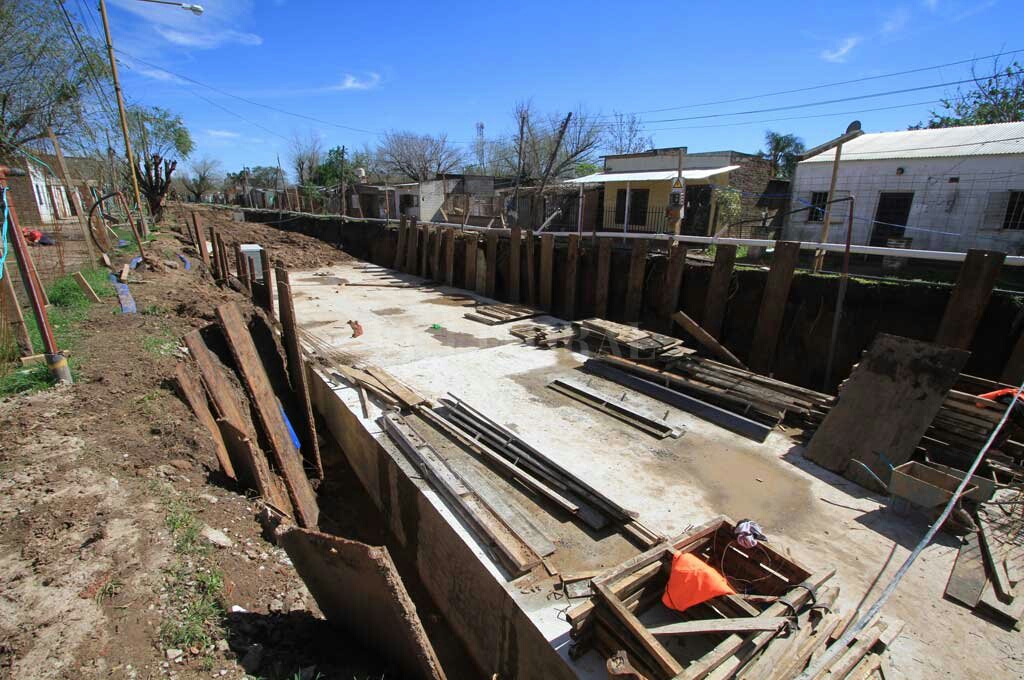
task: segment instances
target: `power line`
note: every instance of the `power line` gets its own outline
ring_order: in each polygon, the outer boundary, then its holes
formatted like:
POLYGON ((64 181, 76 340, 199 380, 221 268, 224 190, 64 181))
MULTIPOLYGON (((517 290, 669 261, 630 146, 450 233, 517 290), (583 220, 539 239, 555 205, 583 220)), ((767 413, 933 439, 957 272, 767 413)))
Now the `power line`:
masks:
MULTIPOLYGON (((962 79, 964 80, 946 82, 914 87, 826 100, 759 109, 737 112, 704 114, 695 116, 643 121, 645 123, 673 122, 714 118, 799 109, 838 103, 874 98, 951 86, 974 82, 974 79, 962 79)), ((994 78, 1018 75, 1024 74, 1024 69, 1007 73, 995 74, 994 78)))
POLYGON ((761 98, 791 94, 825 88, 852 84, 928 71, 975 62, 981 60, 1024 52, 1024 49, 1016 49, 979 57, 901 71, 878 75, 799 88, 721 100, 632 112, 634 114, 657 113, 661 112, 748 101, 761 98))
POLYGON ((97 97, 101 107, 104 107, 109 115, 113 116, 113 110, 106 99, 106 94, 98 83, 98 78, 93 69, 93 64, 85 50, 78 35, 77 31, 68 13, 61 0, 54 0, 61 11, 65 26, 82 56, 86 69, 88 79, 92 84, 96 91, 97 97))

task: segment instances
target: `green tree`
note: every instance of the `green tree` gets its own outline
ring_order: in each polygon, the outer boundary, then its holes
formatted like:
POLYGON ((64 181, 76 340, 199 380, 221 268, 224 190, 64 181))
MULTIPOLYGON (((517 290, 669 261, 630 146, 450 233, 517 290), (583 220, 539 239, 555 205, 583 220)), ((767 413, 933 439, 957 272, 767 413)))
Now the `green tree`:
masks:
POLYGON ((941 128, 1024 121, 1024 68, 1017 60, 1002 68, 997 58, 992 64, 991 74, 979 76, 972 65, 973 83, 968 90, 959 89, 954 95, 941 99, 941 109, 931 111, 929 120, 911 127, 911 129, 941 128))
POLYGON ((247 185, 249 188, 268 189, 282 188, 285 184, 287 179, 279 168, 271 166, 254 166, 245 168, 235 173, 225 173, 224 188, 240 188, 247 185))
POLYGON ((192 137, 180 116, 160 107, 133 107, 127 111, 133 147, 136 155, 136 174, 141 192, 149 207, 149 211, 156 221, 160 220, 165 199, 171 187, 172 175, 179 161, 187 158, 194 148, 192 137))
POLYGON ((0 156, 47 138, 47 126, 68 146, 77 151, 87 146, 97 125, 110 122, 111 105, 108 72, 101 49, 84 31, 72 23, 81 40, 81 46, 74 40, 61 6, 45 0, 21 0, 17 2, 0 2, 0 94, 0 156))
POLYGON ((765 134, 765 149, 760 152, 761 157, 771 162, 772 177, 781 178, 788 178, 792 176, 799 156, 805 149, 804 142, 794 134, 785 134, 769 130, 765 134))

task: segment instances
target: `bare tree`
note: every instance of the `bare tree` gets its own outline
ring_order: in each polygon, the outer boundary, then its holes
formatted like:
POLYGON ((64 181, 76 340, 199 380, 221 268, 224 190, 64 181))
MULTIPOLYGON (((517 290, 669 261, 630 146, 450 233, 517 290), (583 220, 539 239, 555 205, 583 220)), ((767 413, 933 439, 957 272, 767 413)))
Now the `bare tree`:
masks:
MULTIPOLYGON (((492 152, 492 163, 504 173, 511 175, 519 174, 524 183, 538 183, 542 178, 557 144, 559 131, 566 117, 562 114, 540 115, 533 111, 529 103, 519 103, 514 113, 517 129, 522 129, 522 139, 515 135, 496 145, 492 152)), ((578 165, 591 162, 595 158, 602 141, 601 126, 591 114, 578 109, 573 112, 550 169, 550 178, 554 179, 574 176, 578 165)))
POLYGON ((289 149, 292 166, 296 174, 296 182, 300 185, 309 184, 321 162, 323 151, 322 140, 318 134, 311 131, 304 136, 297 133, 293 134, 289 149))
POLYGON ((381 162, 390 170, 416 181, 423 181, 435 178, 439 174, 450 173, 457 169, 463 161, 463 155, 461 151, 449 143, 445 134, 437 136, 407 132, 392 131, 385 134, 378 151, 381 162))
POLYGON ((615 112, 611 121, 607 122, 604 137, 604 146, 610 154, 627 154, 645 151, 653 147, 653 140, 651 136, 644 134, 642 122, 636 114, 626 114, 615 112))
POLYGON ((213 191, 221 182, 219 161, 205 157, 191 164, 189 173, 182 178, 182 183, 192 199, 197 202, 202 201, 203 195, 213 191))

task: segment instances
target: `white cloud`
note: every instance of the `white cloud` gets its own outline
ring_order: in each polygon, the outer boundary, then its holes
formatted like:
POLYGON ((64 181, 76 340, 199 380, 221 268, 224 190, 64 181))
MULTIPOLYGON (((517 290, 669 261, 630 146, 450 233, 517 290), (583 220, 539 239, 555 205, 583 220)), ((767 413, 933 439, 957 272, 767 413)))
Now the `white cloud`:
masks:
POLYGON ((208 129, 204 132, 210 137, 224 139, 232 139, 241 137, 240 133, 229 130, 213 129, 208 129))
POLYGON ((836 48, 829 50, 825 50, 820 53, 820 57, 825 60, 830 62, 837 63, 845 62, 848 55, 863 39, 858 36, 851 36, 842 40, 836 48))
POLYGON ((135 73, 154 80, 179 84, 188 84, 186 81, 173 74, 166 71, 134 64, 129 66, 135 73))
POLYGON ((910 18, 910 12, 905 8, 898 8, 890 14, 883 22, 880 31, 882 34, 889 35, 900 32, 907 24, 910 18))
MULTIPOLYGON (((176 7, 133 0, 107 0, 113 5, 124 11, 132 14, 143 22, 143 28, 153 31, 168 43, 179 46, 198 49, 212 49, 228 45, 256 46, 262 43, 261 36, 240 29, 251 23, 253 8, 252 0, 219 0, 213 3, 204 3, 204 14, 198 16, 176 7)), ((147 34, 144 29, 140 35, 147 34)))
POLYGON ((158 26, 154 29, 167 41, 179 46, 203 49, 211 49, 230 44, 237 44, 247 46, 259 46, 263 41, 259 35, 231 30, 213 31, 182 31, 162 26, 158 26))
POLYGON ((327 92, 336 91, 359 90, 366 90, 377 86, 381 78, 379 74, 374 72, 370 72, 367 77, 362 79, 352 74, 345 74, 341 83, 317 89, 327 92))

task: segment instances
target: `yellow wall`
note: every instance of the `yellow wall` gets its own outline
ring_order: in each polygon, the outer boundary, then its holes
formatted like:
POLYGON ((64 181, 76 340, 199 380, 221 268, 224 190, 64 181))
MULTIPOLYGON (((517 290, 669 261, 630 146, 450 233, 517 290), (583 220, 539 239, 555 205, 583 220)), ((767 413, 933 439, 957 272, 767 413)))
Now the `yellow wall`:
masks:
MULTIPOLYGON (((671 189, 671 181, 641 181, 630 183, 630 191, 647 189, 649 193, 648 202, 648 209, 656 208, 663 208, 667 206, 671 189)), ((626 182, 608 182, 604 184, 605 190, 603 227, 604 231, 622 231, 622 224, 615 225, 615 210, 617 191, 626 189, 626 182)))

